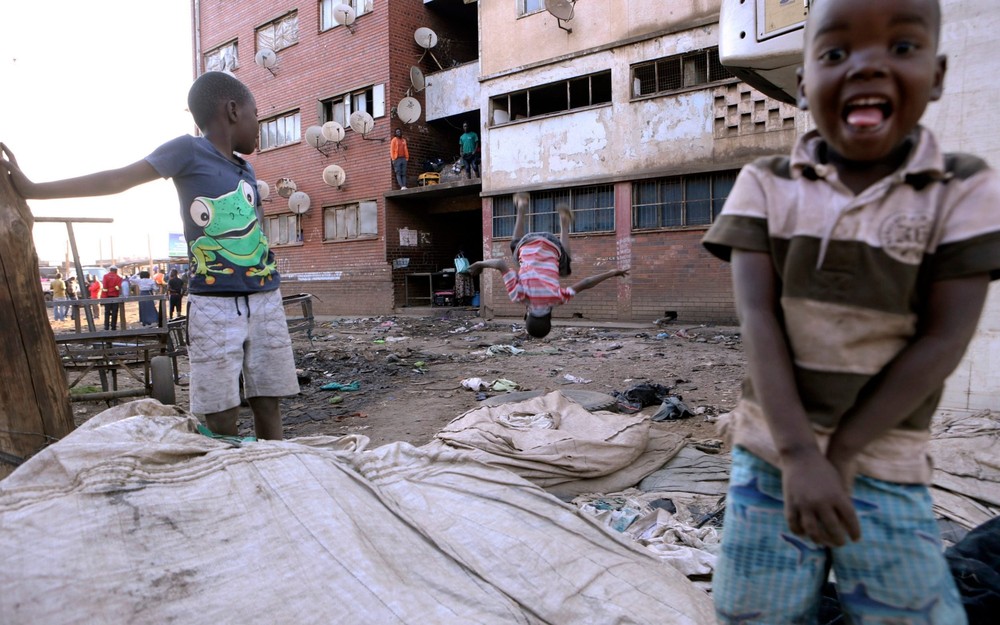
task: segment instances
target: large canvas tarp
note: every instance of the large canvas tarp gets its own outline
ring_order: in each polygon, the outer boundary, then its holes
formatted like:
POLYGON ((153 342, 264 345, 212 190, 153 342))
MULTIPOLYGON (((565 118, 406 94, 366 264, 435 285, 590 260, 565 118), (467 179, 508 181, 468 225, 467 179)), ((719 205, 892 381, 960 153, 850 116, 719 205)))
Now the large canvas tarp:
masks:
POLYGON ((706 624, 714 622, 710 598, 679 573, 513 473, 470 460, 460 452, 420 450, 401 442, 366 451, 364 437, 320 438, 250 443, 237 447, 195 433, 196 419, 143 399, 106 411, 27 462, 0 484, 0 611, 6 624, 87 623, 411 623, 415 624, 610 623, 706 624))

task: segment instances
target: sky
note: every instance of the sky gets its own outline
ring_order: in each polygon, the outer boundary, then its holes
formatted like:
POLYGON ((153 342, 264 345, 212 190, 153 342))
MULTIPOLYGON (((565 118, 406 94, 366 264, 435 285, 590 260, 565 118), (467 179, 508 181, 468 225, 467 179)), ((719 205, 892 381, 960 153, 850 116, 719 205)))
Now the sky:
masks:
MULTIPOLYGON (((4 34, 0 39, 0 140, 13 152, 25 174, 35 182, 61 179, 124 166, 140 160, 165 141, 195 130, 186 106, 186 93, 193 79, 190 0, 51 0, 47 1, 5 0, 0 5, 0 23, 4 23, 4 34)), ((170 180, 158 180, 114 196, 58 200, 28 200, 34 216, 113 218, 113 224, 75 224, 73 228, 81 261, 88 265, 102 257, 117 260, 167 256, 169 233, 182 233, 177 196, 170 180)), ((62 264, 67 254, 67 228, 63 223, 34 225, 34 242, 41 263, 62 264)))

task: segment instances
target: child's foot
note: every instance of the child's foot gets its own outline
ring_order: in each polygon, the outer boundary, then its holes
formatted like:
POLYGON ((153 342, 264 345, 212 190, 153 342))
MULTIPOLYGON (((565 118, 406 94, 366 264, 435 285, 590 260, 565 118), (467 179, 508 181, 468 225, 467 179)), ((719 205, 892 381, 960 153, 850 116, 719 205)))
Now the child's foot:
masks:
POLYGON ((527 208, 529 200, 529 194, 521 192, 516 194, 512 197, 514 202, 516 210, 524 210, 527 208))

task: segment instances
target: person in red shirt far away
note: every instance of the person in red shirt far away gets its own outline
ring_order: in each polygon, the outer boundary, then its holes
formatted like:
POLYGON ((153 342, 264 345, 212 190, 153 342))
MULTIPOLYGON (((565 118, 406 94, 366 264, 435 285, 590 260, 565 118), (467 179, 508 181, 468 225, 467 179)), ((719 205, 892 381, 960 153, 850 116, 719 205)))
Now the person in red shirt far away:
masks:
MULTIPOLYGON (((118 272, 117 266, 112 265, 109 270, 102 279, 103 293, 103 298, 117 298, 121 296, 121 291, 122 279, 118 272)), ((105 304, 105 313, 104 318, 105 330, 117 330, 118 313, 121 307, 119 303, 112 303, 110 304, 105 304)))
POLYGON ((516 217, 511 244, 513 269, 502 258, 479 261, 470 265, 467 271, 476 276, 485 268, 497 269, 503 274, 505 286, 512 302, 524 302, 526 309, 525 321, 528 334, 537 338, 545 337, 551 331, 551 315, 553 307, 566 302, 579 292, 593 287, 611 277, 627 275, 629 268, 613 269, 582 280, 569 287, 561 287, 559 278, 571 275, 571 258, 569 248, 569 236, 572 223, 572 212, 567 205, 561 204, 556 207, 560 217, 560 232, 558 237, 551 233, 541 232, 526 233, 529 196, 525 192, 514 195, 516 217))

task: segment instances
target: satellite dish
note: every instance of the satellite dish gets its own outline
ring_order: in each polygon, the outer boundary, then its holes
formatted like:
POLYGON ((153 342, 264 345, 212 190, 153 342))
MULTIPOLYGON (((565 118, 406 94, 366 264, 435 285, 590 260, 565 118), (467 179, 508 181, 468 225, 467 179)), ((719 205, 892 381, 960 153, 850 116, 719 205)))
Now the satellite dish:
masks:
POLYGON ((305 133, 305 139, 308 144, 318 149, 327 143, 328 140, 325 136, 321 127, 317 125, 313 125, 308 127, 305 133))
POLYGON ((349 123, 352 129, 363 135, 367 134, 374 128, 374 120, 372 116, 365 111, 358 110, 353 112, 350 116, 349 123))
POLYGON ((406 96, 400 101, 397 107, 397 113, 400 119, 405 123, 409 124, 418 120, 421 113, 421 106, 418 100, 412 97, 406 96))
POLYGON ((414 38, 417 44, 426 49, 432 48, 436 46, 438 41, 438 36, 433 30, 427 27, 420 27, 415 30, 414 38))
POLYGON ((295 182, 289 178, 280 178, 276 183, 277 193, 284 198, 289 198, 297 190, 297 186, 295 182))
POLYGON ((425 88, 426 84, 424 75, 421 69, 416 66, 411 66, 410 73, 411 84, 415 92, 420 92, 425 88))
POLYGON ((335 6, 333 10, 333 15, 335 22, 342 25, 349 26, 353 24, 356 18, 356 12, 350 5, 342 3, 335 6))
POLYGON ((275 67, 277 60, 277 55, 271 48, 261 48, 255 56, 255 63, 260 66, 269 69, 275 67))
POLYGON ((300 191, 296 191, 290 195, 288 205, 290 211, 296 214, 303 214, 309 209, 311 201, 309 196, 305 193, 300 191))
POLYGON ((323 124, 321 128, 321 132, 326 139, 331 142, 338 143, 344 139, 345 135, 345 129, 341 124, 335 121, 330 121, 323 124))
POLYGON ((344 183, 346 179, 346 174, 343 168, 335 164, 327 166, 323 171, 322 174, 323 181, 330 186, 340 188, 344 183))
POLYGON ((571 33, 572 29, 563 26, 561 21, 568 21, 573 19, 574 11, 574 6, 575 0, 544 0, 544 8, 558 20, 559 27, 571 33))
POLYGON ((270 187, 266 181, 262 180, 257 180, 258 195, 263 202, 268 199, 270 195, 270 187))

